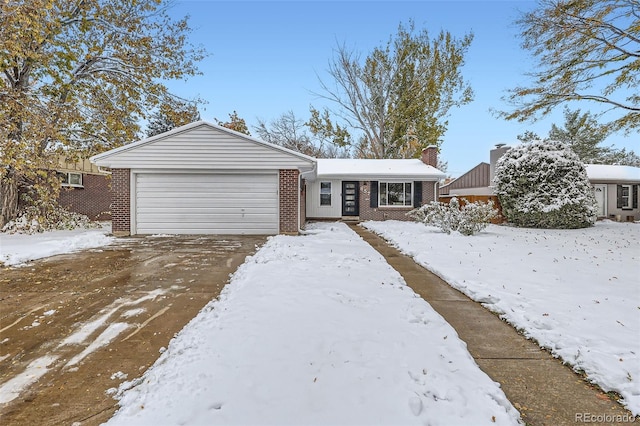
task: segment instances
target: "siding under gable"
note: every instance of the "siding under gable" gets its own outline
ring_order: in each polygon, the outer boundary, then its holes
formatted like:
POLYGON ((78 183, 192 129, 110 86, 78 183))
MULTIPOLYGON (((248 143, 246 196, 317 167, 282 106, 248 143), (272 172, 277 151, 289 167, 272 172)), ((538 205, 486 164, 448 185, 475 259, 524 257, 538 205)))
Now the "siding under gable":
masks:
POLYGON ((313 162, 288 153, 271 146, 230 134, 204 124, 192 128, 127 149, 122 150, 98 159, 97 164, 113 168, 158 169, 190 169, 261 170, 311 168, 313 162))

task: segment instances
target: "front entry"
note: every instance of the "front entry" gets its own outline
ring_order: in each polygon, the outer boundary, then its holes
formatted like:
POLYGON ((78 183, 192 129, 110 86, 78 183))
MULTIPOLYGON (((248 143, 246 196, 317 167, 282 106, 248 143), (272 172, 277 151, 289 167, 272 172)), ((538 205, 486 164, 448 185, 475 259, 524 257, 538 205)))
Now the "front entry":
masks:
POLYGON ((359 216, 359 182, 355 181, 342 181, 342 216, 359 216))
POLYGON ((605 217, 607 208, 606 202, 607 198, 607 185, 593 185, 593 189, 595 197, 597 202, 598 208, 598 217, 605 217))

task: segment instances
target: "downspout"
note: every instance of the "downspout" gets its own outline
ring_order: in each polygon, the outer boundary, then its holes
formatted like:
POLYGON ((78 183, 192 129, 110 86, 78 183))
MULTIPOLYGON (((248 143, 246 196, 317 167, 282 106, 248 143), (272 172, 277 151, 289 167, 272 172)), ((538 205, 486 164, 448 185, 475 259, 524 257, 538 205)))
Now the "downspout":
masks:
MULTIPOLYGON (((303 235, 315 234, 312 232, 307 231, 300 228, 301 208, 301 201, 300 196, 301 182, 304 175, 309 176, 307 175, 312 175, 316 173, 317 163, 314 162, 312 170, 304 173, 299 173, 298 178, 298 201, 297 220, 298 234, 303 235)), ((306 196, 306 189, 305 191, 305 198, 306 196)))
POLYGON ((437 193, 438 189, 438 180, 434 181, 434 200, 432 201, 439 201, 439 194, 437 193))

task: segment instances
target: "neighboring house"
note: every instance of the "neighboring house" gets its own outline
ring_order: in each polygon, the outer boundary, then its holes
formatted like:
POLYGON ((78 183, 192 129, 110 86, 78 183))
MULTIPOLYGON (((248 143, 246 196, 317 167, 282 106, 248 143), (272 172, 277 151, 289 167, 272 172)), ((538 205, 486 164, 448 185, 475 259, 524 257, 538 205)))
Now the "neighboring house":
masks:
POLYGON ((640 210, 638 204, 640 181, 640 168, 628 166, 606 165, 586 165, 586 169, 589 179, 593 186, 599 209, 598 216, 612 219, 620 221, 625 221, 640 220, 640 210))
MULTIPOLYGON (((638 206, 640 179, 640 168, 628 166, 610 165, 595 165, 585 164, 588 177, 593 187, 599 209, 598 217, 622 221, 640 220, 640 210, 638 206)), ((496 200, 491 183, 494 177, 496 161, 510 148, 500 143, 496 148, 490 151, 490 164, 481 163, 460 177, 441 187, 439 194, 441 199, 445 200, 451 196, 466 197, 471 201, 486 198, 496 200)))
POLYGON ((490 177, 490 167, 489 163, 482 162, 469 171, 457 178, 448 182, 440 187, 439 192, 439 196, 470 196, 474 195, 481 196, 490 196, 494 194, 489 187, 490 177))
POLYGON ((417 206, 436 198, 438 181, 445 175, 434 167, 437 160, 437 147, 424 149, 422 159, 392 160, 319 160, 211 123, 200 121, 91 157, 93 164, 111 169, 112 207, 112 231, 117 235, 152 234, 260 234, 297 233, 308 218, 334 219, 344 217, 379 220, 390 219, 407 219, 405 213, 417 206))
POLYGON ((305 177, 307 181, 306 216, 310 219, 333 219, 384 220, 388 219, 407 220, 406 212, 436 199, 438 182, 446 176, 436 168, 437 158, 437 147, 424 148, 421 159, 318 159, 316 172, 305 177))
POLYGON ((90 161, 102 167, 110 167, 112 174, 112 229, 115 235, 168 233, 173 234, 264 234, 297 233, 304 220, 304 191, 300 174, 313 171, 316 159, 204 121, 198 121, 172 130, 92 157, 90 161))
POLYGON ((110 210, 111 203, 110 180, 110 173, 100 168, 86 159, 75 162, 68 162, 61 157, 55 170, 62 180, 58 203, 69 211, 86 215, 92 220, 107 220, 111 219, 110 210))

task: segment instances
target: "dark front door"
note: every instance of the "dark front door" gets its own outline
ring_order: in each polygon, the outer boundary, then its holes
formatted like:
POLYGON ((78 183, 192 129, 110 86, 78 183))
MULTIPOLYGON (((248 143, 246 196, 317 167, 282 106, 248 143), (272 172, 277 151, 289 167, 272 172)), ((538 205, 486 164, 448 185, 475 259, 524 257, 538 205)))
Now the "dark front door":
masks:
POLYGON ((359 183, 356 181, 342 181, 342 216, 359 216, 359 183))

